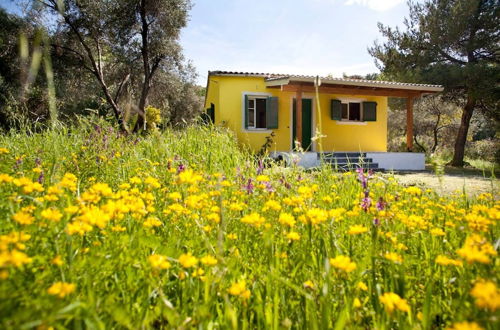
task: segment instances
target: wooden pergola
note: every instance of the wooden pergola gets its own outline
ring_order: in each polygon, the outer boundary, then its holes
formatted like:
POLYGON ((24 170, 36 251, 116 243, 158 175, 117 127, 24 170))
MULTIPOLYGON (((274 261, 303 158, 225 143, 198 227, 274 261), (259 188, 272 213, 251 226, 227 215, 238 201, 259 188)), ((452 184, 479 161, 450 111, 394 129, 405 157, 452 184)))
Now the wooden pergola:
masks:
MULTIPOLYGON (((321 83, 317 91, 322 94, 384 96, 389 97, 406 98, 406 113, 407 151, 413 151, 413 108, 414 100, 425 94, 439 93, 444 89, 441 86, 433 85, 401 83, 348 79, 321 79, 321 83)), ((302 97, 303 93, 316 93, 316 88, 314 84, 315 77, 300 77, 290 77, 270 78, 266 80, 267 88, 279 88, 283 91, 296 93, 296 131, 297 140, 301 143, 302 131, 302 97)))

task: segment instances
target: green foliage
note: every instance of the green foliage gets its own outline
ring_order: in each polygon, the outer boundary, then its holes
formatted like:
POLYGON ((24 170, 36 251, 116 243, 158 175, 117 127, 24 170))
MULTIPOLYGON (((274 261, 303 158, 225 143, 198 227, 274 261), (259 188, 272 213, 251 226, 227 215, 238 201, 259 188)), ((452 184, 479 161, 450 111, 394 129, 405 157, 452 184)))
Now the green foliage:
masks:
POLYGON ((500 93, 497 82, 500 71, 497 49, 500 38, 497 30, 500 23, 500 8, 498 0, 427 0, 423 2, 409 2, 410 16, 405 22, 405 32, 379 24, 380 31, 387 40, 384 44, 375 43, 368 51, 377 61, 379 67, 387 77, 417 82, 442 84, 445 88, 445 97, 463 107, 461 123, 455 142, 453 164, 458 167, 463 165, 464 150, 469 128, 470 121, 476 109, 488 114, 495 120, 499 121, 498 112, 500 93))

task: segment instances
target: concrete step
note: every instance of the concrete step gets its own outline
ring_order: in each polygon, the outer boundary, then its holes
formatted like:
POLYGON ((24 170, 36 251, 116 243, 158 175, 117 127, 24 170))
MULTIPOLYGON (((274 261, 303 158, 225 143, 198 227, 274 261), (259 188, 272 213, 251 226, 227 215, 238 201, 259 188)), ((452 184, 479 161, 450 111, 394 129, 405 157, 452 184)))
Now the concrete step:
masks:
POLYGON ((378 163, 352 164, 340 164, 336 163, 338 164, 329 164, 331 165, 333 169, 340 171, 353 171, 359 168, 368 169, 370 169, 376 171, 382 171, 384 170, 378 167, 378 163))
POLYGON ((358 164, 369 163, 373 163, 373 159, 371 158, 357 157, 347 158, 334 157, 330 158, 324 158, 323 160, 326 162, 334 164, 334 163, 341 164, 358 164))
POLYGON ((322 155, 323 157, 324 158, 359 158, 366 157, 366 153, 352 152, 335 152, 331 153, 325 152, 323 154, 319 153, 318 154, 318 159, 320 159, 322 155))

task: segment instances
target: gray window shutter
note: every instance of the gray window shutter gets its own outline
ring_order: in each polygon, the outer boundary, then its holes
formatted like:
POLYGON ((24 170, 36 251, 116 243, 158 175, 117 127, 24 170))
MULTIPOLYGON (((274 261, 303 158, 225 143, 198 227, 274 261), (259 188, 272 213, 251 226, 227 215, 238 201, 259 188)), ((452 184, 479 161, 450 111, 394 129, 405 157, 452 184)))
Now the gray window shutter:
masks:
POLYGON ((333 120, 341 120, 342 118, 342 107, 341 102, 340 100, 332 99, 331 102, 331 107, 330 112, 332 121, 333 120))
POLYGON ((248 128, 248 95, 245 95, 244 98, 244 122, 245 128, 248 128))
POLYGON ((363 102, 363 121, 376 121, 376 113, 377 103, 375 102, 363 102))
POLYGON ((266 103, 266 127, 269 129, 277 129, 278 127, 278 116, 279 106, 278 97, 268 97, 266 103))

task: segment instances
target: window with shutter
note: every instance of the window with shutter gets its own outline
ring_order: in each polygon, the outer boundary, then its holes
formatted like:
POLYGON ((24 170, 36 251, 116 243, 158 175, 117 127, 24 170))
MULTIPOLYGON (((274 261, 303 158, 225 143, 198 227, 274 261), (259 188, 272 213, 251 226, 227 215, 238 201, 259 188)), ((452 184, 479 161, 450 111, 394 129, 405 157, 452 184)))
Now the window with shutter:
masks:
POLYGON ((331 102, 331 110, 330 112, 332 121, 333 120, 342 120, 342 104, 340 100, 332 99, 331 102))
POLYGON ((376 121, 376 113, 377 103, 375 102, 363 102, 363 120, 366 121, 376 121))
POLYGON ((279 111, 278 102, 278 97, 269 97, 267 98, 266 111, 266 125, 268 129, 277 129, 278 127, 278 109, 279 111))
POLYGON ((278 97, 271 97, 259 95, 245 95, 245 107, 244 111, 245 125, 245 129, 273 129, 278 128, 278 97))

